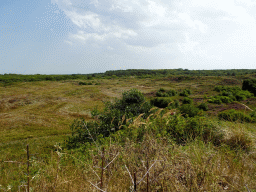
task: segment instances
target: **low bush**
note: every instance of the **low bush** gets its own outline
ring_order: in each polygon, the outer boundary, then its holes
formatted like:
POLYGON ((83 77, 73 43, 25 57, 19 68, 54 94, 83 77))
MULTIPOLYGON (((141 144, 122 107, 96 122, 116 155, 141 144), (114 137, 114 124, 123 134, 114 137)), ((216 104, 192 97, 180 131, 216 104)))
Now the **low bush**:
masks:
POLYGON ((202 103, 197 107, 200 109, 204 111, 208 111, 209 109, 207 104, 206 103, 202 103))
POLYGON ((239 87, 235 86, 232 87, 228 86, 216 86, 214 89, 214 91, 221 92, 231 92, 232 93, 237 92, 243 90, 239 87))
POLYGON ((249 114, 252 118, 256 119, 256 109, 255 107, 254 111, 253 111, 249 114))
POLYGON ((81 82, 80 80, 79 85, 87 85, 87 82, 81 82))
POLYGON ((230 110, 221 112, 218 114, 218 118, 221 120, 233 121, 234 123, 234 121, 247 122, 254 122, 254 119, 250 116, 239 111, 237 111, 233 109, 230 110))
POLYGON ((92 117, 95 117, 97 120, 93 122, 88 122, 86 126, 83 119, 74 121, 70 128, 71 128, 72 135, 66 141, 66 147, 71 148, 77 147, 81 145, 85 142, 92 142, 92 138, 107 137, 111 134, 121 129, 128 123, 132 122, 132 118, 141 114, 143 114, 143 118, 147 118, 152 111, 149 111, 152 107, 148 101, 147 101, 142 93, 136 89, 131 89, 131 90, 123 93, 121 99, 116 99, 114 103, 109 102, 105 102, 105 107, 103 112, 99 112, 96 107, 91 113, 92 117))
POLYGON ((161 92, 159 90, 156 94, 157 97, 169 97, 169 94, 165 92, 161 92))
POLYGON ((166 131, 171 138, 179 144, 184 144, 197 138, 207 143, 211 142, 215 145, 220 145, 223 139, 224 134, 220 130, 220 129, 210 122, 209 121, 205 121, 205 119, 200 117, 194 117, 185 119, 185 118, 178 116, 174 116, 169 122, 166 126, 160 126, 161 128, 162 129, 166 127, 166 131))
POLYGON ((193 102, 193 100, 191 98, 185 97, 184 98, 182 101, 183 104, 192 104, 193 102))
POLYGON ((172 90, 167 91, 163 88, 161 88, 157 91, 156 96, 159 97, 169 97, 174 96, 178 93, 176 91, 171 89, 172 90))
POLYGON ((202 115, 202 111, 194 106, 195 105, 189 104, 183 104, 180 108, 180 110, 181 114, 185 117, 194 117, 200 115, 202 115))
POLYGON ((176 96, 177 94, 178 93, 174 90, 171 89, 167 92, 169 96, 176 96))
POLYGON ((212 97, 207 101, 210 103, 221 104, 222 102, 223 101, 219 98, 221 97, 212 97))
POLYGON ((249 98, 253 97, 253 94, 248 91, 245 91, 243 90, 239 87, 220 86, 217 86, 213 89, 216 91, 221 93, 220 94, 216 96, 210 98, 209 102, 212 103, 218 104, 225 103, 230 103, 234 101, 243 101, 249 98))
POLYGON ((180 105, 178 100, 175 100, 169 104, 167 108, 170 109, 174 109, 179 107, 180 105))
POLYGON ((183 91, 179 93, 180 96, 184 96, 187 97, 191 94, 191 90, 189 89, 184 89, 183 91))
POLYGON ((246 79, 248 80, 244 80, 243 83, 242 88, 243 90, 247 90, 255 95, 253 96, 256 96, 256 79, 246 79))
POLYGON ((254 97, 253 96, 253 94, 248 91, 238 91, 238 93, 237 91, 235 95, 234 95, 237 101, 242 101, 247 99, 248 98, 254 97))
POLYGON ((151 101, 150 101, 152 105, 153 105, 160 108, 164 108, 168 107, 168 105, 172 103, 172 100, 169 98, 162 98, 159 97, 151 99, 151 101))

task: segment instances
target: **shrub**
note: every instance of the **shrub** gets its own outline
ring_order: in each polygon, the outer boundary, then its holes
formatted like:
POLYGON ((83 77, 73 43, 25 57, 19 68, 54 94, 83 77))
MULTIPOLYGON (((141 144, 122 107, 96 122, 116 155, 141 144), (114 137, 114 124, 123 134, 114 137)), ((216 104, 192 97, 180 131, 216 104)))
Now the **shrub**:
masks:
POLYGON ((183 104, 180 108, 180 112, 181 112, 183 116, 188 117, 194 117, 198 115, 202 115, 200 114, 200 110, 193 105, 189 104, 183 104))
POLYGON ((157 91, 156 96, 159 97, 166 97, 175 96, 177 94, 175 90, 171 90, 167 91, 163 88, 161 88, 157 91))
POLYGON ((221 104, 222 102, 223 101, 219 98, 221 97, 212 97, 207 101, 210 103, 221 104))
POLYGON ((243 90, 247 90, 254 94, 255 97, 256 95, 256 79, 247 79, 249 80, 244 80, 243 83, 242 88, 243 90))
POLYGON ((216 91, 221 92, 218 96, 215 96, 215 99, 214 99, 209 102, 216 103, 220 103, 219 101, 221 100, 222 103, 228 103, 232 102, 236 100, 238 101, 242 101, 253 96, 249 91, 245 91, 243 90, 239 87, 235 86, 236 87, 222 86, 217 86, 213 89, 216 91))
POLYGON ((233 121, 249 122, 253 122, 253 118, 250 116, 243 113, 239 111, 237 111, 233 109, 230 110, 221 112, 218 114, 218 118, 222 120, 233 121))
MULTIPOLYGON (((194 117, 185 119, 179 116, 175 116, 167 125, 167 133, 179 144, 185 144, 190 141, 195 139, 196 138, 200 139, 206 143, 211 142, 215 145, 219 145, 222 142, 224 134, 214 125, 211 122, 207 121, 200 117, 194 117)), ((164 124, 161 128, 165 126, 164 124)))
POLYGON ((172 100, 169 98, 160 98, 159 97, 151 99, 151 104, 157 107, 162 108, 166 108, 170 103, 171 105, 172 100))
POLYGON ((233 102, 233 99, 227 96, 219 96, 219 97, 223 104, 224 103, 229 103, 233 102))
POLYGON ((174 90, 171 89, 167 92, 169 96, 176 96, 177 92, 174 90))
POLYGON ((159 90, 156 94, 157 97, 169 97, 168 93, 164 92, 161 92, 159 90))
POLYGON ((185 97, 182 101, 183 104, 192 104, 193 102, 193 100, 191 98, 185 97))
POLYGON ((93 117, 97 117, 98 120, 93 122, 88 122, 86 128, 85 128, 84 124, 84 120, 75 120, 71 126, 72 136, 66 140, 66 146, 69 148, 77 147, 86 142, 91 142, 91 136, 96 140, 100 135, 103 137, 107 137, 111 134, 121 129, 125 125, 127 119, 127 123, 133 121, 130 119, 143 113, 143 118, 147 118, 150 113, 151 106, 149 102, 145 98, 141 92, 136 89, 131 89, 131 90, 123 93, 121 99, 116 99, 114 103, 109 102, 105 102, 105 107, 103 112, 99 112, 96 107, 91 113, 93 117), (88 129, 91 133, 89 135, 88 129))
POLYGON ((187 97, 191 94, 191 90, 189 89, 185 89, 181 92, 180 93, 180 94, 178 95, 187 97))
POLYGON ((227 97, 233 96, 232 92, 225 91, 220 94, 222 96, 229 96, 227 97))
POLYGON ((242 94, 237 94, 235 97, 237 101, 242 101, 246 100, 246 96, 242 94))
POLYGON ((241 88, 236 86, 232 87, 228 86, 216 86, 214 89, 214 91, 221 92, 232 92, 232 93, 236 92, 241 91, 241 88))
POLYGON ((168 108, 171 109, 178 108, 179 106, 179 101, 177 100, 175 100, 169 104, 168 108))
POLYGON ((79 85, 87 85, 87 83, 85 82, 81 82, 80 80, 79 85))
POLYGON ((254 111, 249 114, 251 117, 256 119, 256 109, 254 109, 254 111))
POLYGON ((204 111, 208 111, 209 109, 207 104, 206 103, 202 103, 197 107, 200 109, 204 111))

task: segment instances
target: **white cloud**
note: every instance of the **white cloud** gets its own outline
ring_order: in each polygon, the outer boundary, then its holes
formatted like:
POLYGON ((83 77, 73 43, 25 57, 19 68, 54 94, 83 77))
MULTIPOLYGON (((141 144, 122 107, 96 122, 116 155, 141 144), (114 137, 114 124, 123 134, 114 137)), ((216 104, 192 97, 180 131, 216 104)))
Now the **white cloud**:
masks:
POLYGON ((210 68, 214 68, 215 64, 225 67, 225 62, 233 63, 238 63, 238 60, 231 57, 232 53, 239 57, 243 58, 243 54, 248 53, 252 54, 256 46, 256 40, 255 36, 256 30, 255 14, 252 10, 253 6, 256 10, 256 3, 252 0, 192 0, 121 0, 93 0, 84 2, 83 0, 69 1, 54 0, 76 27, 77 32, 72 33, 66 43, 76 45, 86 46, 87 50, 91 49, 95 52, 100 51, 103 58, 110 59, 112 63, 122 60, 128 66, 129 62, 136 63, 157 62, 161 59, 161 65, 166 66, 175 58, 175 62, 187 66, 195 65, 202 66, 205 61, 210 68), (241 48, 246 51, 238 50, 241 48), (196 64, 200 61, 201 64, 196 64))
POLYGON ((64 42, 70 45, 72 45, 74 44, 70 41, 64 40, 64 42))

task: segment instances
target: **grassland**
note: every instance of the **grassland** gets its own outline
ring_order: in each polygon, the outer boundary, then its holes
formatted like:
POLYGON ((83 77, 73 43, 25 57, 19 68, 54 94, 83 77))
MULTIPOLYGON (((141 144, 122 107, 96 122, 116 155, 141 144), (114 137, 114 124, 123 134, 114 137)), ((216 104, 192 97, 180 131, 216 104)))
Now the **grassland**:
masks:
MULTIPOLYGON (((30 186, 32 191, 99 191, 95 186, 100 187, 99 179, 94 171, 101 177, 101 169, 96 168, 101 166, 103 149, 92 144, 91 150, 83 151, 83 149, 69 151, 62 148, 63 142, 71 133, 70 126, 73 121, 81 117, 88 121, 92 121, 91 112, 94 107, 98 106, 99 110, 103 110, 105 101, 114 101, 114 98, 120 98, 123 92, 135 88, 139 90, 149 99, 154 96, 159 87, 180 91, 186 88, 193 90, 191 97, 196 104, 207 100, 207 96, 216 95, 213 89, 216 85, 241 86, 243 81, 234 77, 217 77, 205 76, 194 80, 178 80, 166 77, 143 78, 131 77, 122 77, 109 79, 95 78, 93 85, 79 85, 79 81, 92 82, 92 80, 39 81, 35 82, 16 82, 10 85, 0 87, 0 191, 22 191, 27 189, 26 165, 20 162, 26 162, 26 147, 29 143, 30 153, 30 186)), ((148 162, 149 166, 154 165, 150 171, 150 191, 256 191, 256 152, 255 148, 256 124, 251 123, 226 122, 217 120, 217 114, 221 111, 234 108, 245 113, 249 112, 243 104, 252 109, 256 108, 256 99, 252 98, 244 101, 221 105, 209 104, 209 110, 204 115, 225 132, 225 140, 231 142, 244 142, 251 147, 249 151, 233 150, 223 147, 216 147, 209 143, 204 143, 199 140, 195 140, 186 145, 178 145, 167 138, 160 139, 148 134, 140 144, 128 139, 120 146, 117 141, 105 140, 105 154, 106 164, 112 162, 107 168, 103 179, 105 183, 101 190, 116 191, 128 191, 133 184, 130 175, 136 172, 138 181, 142 179, 148 169, 146 163, 148 162)), ((146 176, 138 187, 138 191, 147 191, 146 176)), ((182 96, 174 96, 173 99, 181 100, 182 96)))

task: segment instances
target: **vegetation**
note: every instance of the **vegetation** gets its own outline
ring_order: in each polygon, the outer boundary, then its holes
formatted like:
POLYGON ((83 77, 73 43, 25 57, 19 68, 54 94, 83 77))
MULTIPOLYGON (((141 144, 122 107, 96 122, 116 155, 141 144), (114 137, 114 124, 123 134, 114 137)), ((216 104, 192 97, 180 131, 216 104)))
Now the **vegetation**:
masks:
POLYGON ((184 89, 183 91, 179 93, 180 96, 184 96, 187 97, 191 94, 191 90, 189 89, 184 89))
POLYGON ((0 153, 0 191, 28 191, 28 187, 33 191, 101 191, 135 191, 170 191, 252 191, 256 189, 255 178, 256 172, 255 157, 256 127, 255 114, 256 98, 246 89, 241 89, 243 82, 255 78, 255 70, 215 70, 203 71, 176 69, 172 70, 136 70, 114 71, 98 74, 76 75, 68 75, 66 80, 48 80, 44 79, 28 81, 30 77, 23 75, 7 74, 0 76, 4 79, 13 76, 9 82, 4 80, 0 86, 0 153), (219 104, 212 102, 207 102, 215 98, 220 100, 219 104), (135 176, 137 183, 133 183, 135 176), (30 181, 28 186, 28 177, 30 181))
POLYGON ((152 99, 150 100, 152 101, 150 101, 152 105, 153 105, 160 108, 165 108, 169 106, 172 102, 173 101, 169 98, 161 98, 157 97, 152 99))
POLYGON ((240 87, 234 86, 236 87, 222 86, 217 86, 213 89, 216 91, 221 93, 220 94, 215 96, 210 97, 210 98, 208 101, 208 102, 217 104, 226 103, 230 103, 236 101, 243 101, 249 98, 253 97, 253 94, 246 90, 242 90, 240 87))
POLYGON ((232 109, 228 111, 224 111, 218 114, 219 119, 223 120, 232 121, 250 122, 255 122, 256 119, 253 117, 252 117, 249 115, 244 114, 243 112, 237 111, 233 109, 232 109))
POLYGON ((184 99, 182 101, 183 104, 192 104, 193 102, 193 100, 192 99, 188 97, 184 97, 184 99))
POLYGON ((171 89, 168 91, 167 91, 163 88, 161 88, 157 91, 156 96, 159 97, 167 97, 176 96, 177 92, 175 90, 171 89))
POLYGON ((206 103, 202 103, 197 107, 200 109, 204 111, 208 111, 209 109, 208 105, 206 103))
POLYGON ((144 114, 144 118, 148 117, 151 107, 149 103, 145 99, 142 93, 136 89, 132 89, 127 92, 123 92, 122 99, 116 99, 115 103, 106 102, 104 110, 101 114, 96 107, 92 112, 92 117, 97 117, 98 121, 93 122, 89 122, 86 126, 84 120, 80 121, 75 120, 71 126, 72 136, 66 140, 66 145, 69 149, 80 146, 86 142, 92 141, 91 137, 95 138, 99 137, 108 137, 112 133, 114 133, 127 125, 127 122, 132 121, 132 118, 140 114, 144 114))
POLYGON ((254 94, 255 97, 256 95, 256 79, 246 79, 248 80, 244 80, 243 83, 242 88, 243 90, 247 90, 254 94))

